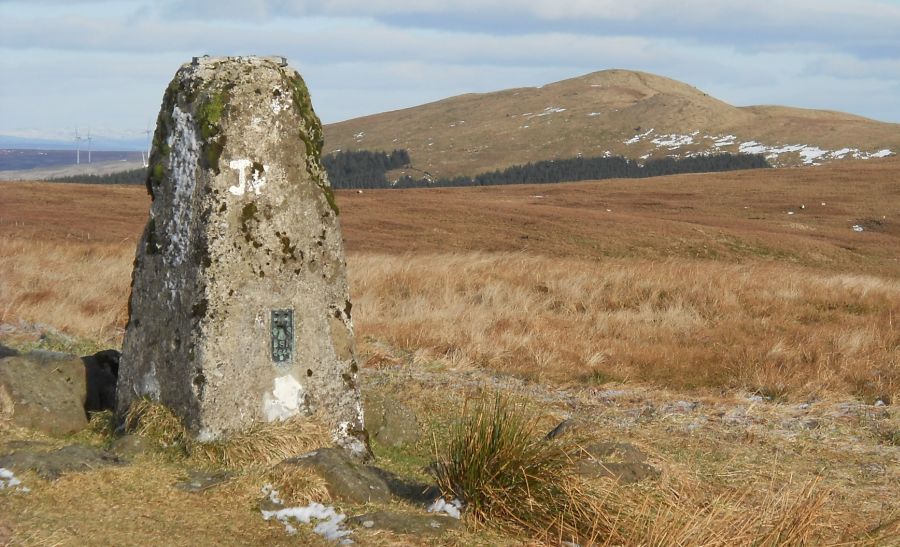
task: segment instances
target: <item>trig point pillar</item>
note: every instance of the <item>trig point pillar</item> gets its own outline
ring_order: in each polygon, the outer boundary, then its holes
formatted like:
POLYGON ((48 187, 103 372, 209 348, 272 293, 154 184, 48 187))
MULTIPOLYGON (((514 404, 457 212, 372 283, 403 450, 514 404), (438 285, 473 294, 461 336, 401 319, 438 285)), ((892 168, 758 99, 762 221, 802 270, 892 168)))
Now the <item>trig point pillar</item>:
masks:
POLYGON ((360 398, 344 255, 336 202, 320 160, 323 132, 302 78, 280 58, 253 57, 201 58, 182 66, 166 90, 156 128, 146 187, 152 198, 149 220, 137 249, 118 387, 119 412, 124 412, 135 398, 148 397, 169 406, 200 440, 217 439, 256 423, 317 414, 333 426, 334 442, 361 456, 367 451, 360 398))

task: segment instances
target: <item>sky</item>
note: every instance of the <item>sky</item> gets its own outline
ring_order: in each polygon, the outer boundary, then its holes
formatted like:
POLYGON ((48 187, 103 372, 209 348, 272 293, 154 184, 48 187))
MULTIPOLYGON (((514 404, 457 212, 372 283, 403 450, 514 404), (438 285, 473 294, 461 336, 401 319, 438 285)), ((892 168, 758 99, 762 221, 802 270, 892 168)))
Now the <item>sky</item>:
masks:
POLYGON ((772 104, 843 111, 900 124, 900 0, 457 0, 152 0, 0 0, 0 135, 71 140, 76 129, 114 138, 140 139, 155 120, 165 87, 180 65, 198 55, 283 55, 302 74, 310 89, 315 110, 325 123, 421 104, 459 94, 539 85, 610 68, 641 70, 681 80, 733 105, 772 104))

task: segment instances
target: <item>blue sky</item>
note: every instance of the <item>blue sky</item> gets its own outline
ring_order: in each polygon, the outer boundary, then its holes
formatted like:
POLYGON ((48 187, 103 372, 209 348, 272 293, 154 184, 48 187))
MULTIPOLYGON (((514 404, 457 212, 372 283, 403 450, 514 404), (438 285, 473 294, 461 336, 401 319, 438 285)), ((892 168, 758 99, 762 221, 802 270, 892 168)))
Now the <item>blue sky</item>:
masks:
POLYGON ((685 0, 341 0, 318 2, 303 0, 0 0, 0 135, 68 139, 76 127, 112 137, 135 138, 155 119, 164 88, 180 65, 195 55, 277 54, 286 56, 308 82, 316 111, 326 123, 419 104, 457 94, 538 85, 611 67, 642 70, 682 80, 734 105, 772 104, 840 110, 900 124, 900 0, 757 0, 753 1, 685 0))

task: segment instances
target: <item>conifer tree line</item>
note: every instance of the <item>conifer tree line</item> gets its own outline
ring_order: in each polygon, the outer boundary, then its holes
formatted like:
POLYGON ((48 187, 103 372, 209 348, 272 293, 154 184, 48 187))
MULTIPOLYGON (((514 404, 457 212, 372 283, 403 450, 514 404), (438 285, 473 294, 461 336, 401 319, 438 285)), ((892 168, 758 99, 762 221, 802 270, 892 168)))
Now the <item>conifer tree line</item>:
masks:
POLYGON ((738 154, 723 154, 682 158, 669 157, 648 161, 643 164, 618 156, 585 158, 581 157, 561 160, 547 160, 514 166, 504 169, 469 177, 442 178, 432 181, 405 176, 395 184, 394 188, 477 186, 515 184, 540 184, 616 178, 642 178, 675 174, 713 172, 772 167, 762 155, 738 154))
MULTIPOLYGON (((727 153, 686 158, 669 157, 647 161, 643 164, 620 156, 547 160, 514 166, 477 175, 435 179, 404 176, 394 183, 387 180, 386 173, 391 170, 410 167, 410 155, 405 149, 388 152, 363 151, 341 151, 323 156, 322 161, 333 189, 407 188, 475 186, 514 184, 540 184, 616 178, 638 178, 687 173, 713 172, 771 167, 762 155, 727 153)), ((72 182, 102 184, 143 184, 147 176, 147 169, 141 168, 104 175, 79 175, 54 178, 53 182, 72 182)))
POLYGON ((51 182, 66 182, 92 184, 144 184, 147 177, 147 168, 139 168, 137 169, 123 171, 102 175, 78 175, 58 177, 50 179, 51 182))
POLYGON ((322 162, 333 188, 338 189, 385 188, 391 187, 391 183, 386 179, 386 173, 391 170, 409 166, 410 162, 410 156, 406 150, 395 150, 389 153, 361 150, 357 151, 339 151, 322 157, 322 162))

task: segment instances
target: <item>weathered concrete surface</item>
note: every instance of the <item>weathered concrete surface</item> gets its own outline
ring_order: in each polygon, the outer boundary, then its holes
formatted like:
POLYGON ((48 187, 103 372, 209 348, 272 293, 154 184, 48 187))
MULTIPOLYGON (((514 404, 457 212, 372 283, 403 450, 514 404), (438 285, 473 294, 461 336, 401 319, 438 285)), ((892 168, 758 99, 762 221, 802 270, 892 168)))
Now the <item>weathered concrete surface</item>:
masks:
POLYGON ((129 314, 120 367, 118 407, 122 413, 136 397, 149 397, 170 406, 200 440, 215 439, 256 422, 278 420, 301 414, 320 414, 333 425, 334 441, 359 456, 368 453, 357 379, 357 366, 337 206, 320 161, 322 130, 302 78, 278 58, 200 58, 180 68, 166 91, 157 124, 147 186, 152 199, 149 221, 137 249, 129 314), (274 361, 272 345, 273 310, 293 310, 293 332, 282 332, 281 340, 293 343, 292 355, 282 363, 274 361))
POLYGON ((6 422, 17 426, 39 430, 52 435, 64 435, 76 432, 88 426, 84 408, 86 391, 85 366, 78 357, 50 352, 36 352, 0 359, 0 424, 6 422))

